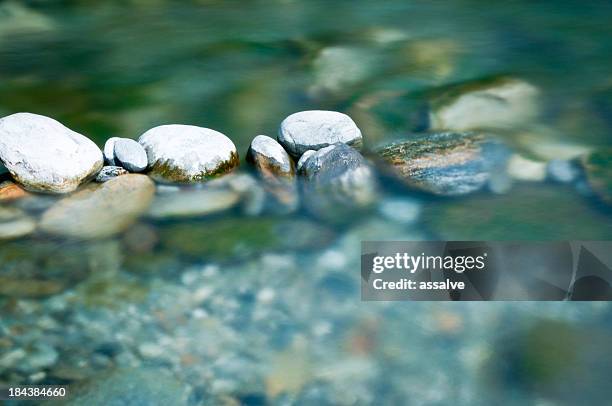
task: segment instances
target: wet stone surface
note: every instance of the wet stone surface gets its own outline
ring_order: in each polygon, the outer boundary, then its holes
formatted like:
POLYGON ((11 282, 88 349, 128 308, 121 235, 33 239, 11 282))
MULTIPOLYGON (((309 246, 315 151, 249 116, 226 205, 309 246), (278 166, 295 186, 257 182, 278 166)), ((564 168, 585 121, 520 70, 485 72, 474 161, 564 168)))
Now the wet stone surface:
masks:
POLYGON ((384 164, 390 169, 392 173, 413 188, 437 195, 451 196, 468 194, 481 189, 488 183, 493 172, 503 170, 509 154, 507 148, 493 138, 477 133, 437 133, 412 137, 405 141, 397 142, 381 148, 376 152, 384 164))

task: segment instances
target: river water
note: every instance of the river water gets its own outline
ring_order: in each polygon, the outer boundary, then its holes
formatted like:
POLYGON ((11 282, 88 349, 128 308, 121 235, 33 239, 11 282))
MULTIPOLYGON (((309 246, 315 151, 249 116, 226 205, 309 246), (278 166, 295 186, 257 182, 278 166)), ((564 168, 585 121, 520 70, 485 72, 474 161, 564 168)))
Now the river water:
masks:
MULTIPOLYGON (((289 405, 354 404, 468 405, 483 404, 604 404, 609 402, 610 343, 612 308, 606 303, 465 303, 361 302, 359 283, 360 241, 381 239, 398 240, 452 239, 461 240, 606 240, 612 238, 611 210, 582 183, 560 184, 545 180, 515 182, 510 191, 495 194, 485 190, 462 198, 432 198, 411 191, 383 177, 376 207, 341 224, 320 219, 301 209, 291 214, 252 212, 246 204, 213 214, 179 219, 142 217, 117 236, 85 241, 34 234, 20 239, 0 242, 0 384, 70 384, 73 404, 157 404, 289 405)), ((440 96, 509 77, 537 88, 537 98, 513 119, 488 128, 524 157, 542 162, 612 147, 612 30, 612 3, 604 1, 507 1, 496 4, 476 0, 432 1, 198 1, 110 2, 60 1, 0 2, 0 117, 23 110, 49 116, 102 144, 111 136, 135 138, 153 126, 171 123, 194 124, 219 130, 233 139, 243 159, 251 139, 258 134, 276 135, 281 120, 296 110, 327 109, 347 112, 363 130, 366 151, 432 128, 431 112, 440 96)), ((37 217, 58 198, 35 196, 23 203, 0 203, 37 217)), ((250 172, 244 161, 239 173, 250 172)))

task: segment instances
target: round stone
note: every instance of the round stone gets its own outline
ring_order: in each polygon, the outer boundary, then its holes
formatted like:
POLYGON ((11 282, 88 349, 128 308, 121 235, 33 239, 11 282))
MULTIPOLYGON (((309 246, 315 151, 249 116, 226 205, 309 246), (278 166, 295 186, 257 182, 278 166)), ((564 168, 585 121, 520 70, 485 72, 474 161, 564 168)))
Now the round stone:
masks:
POLYGON ((122 138, 117 140, 114 145, 114 155, 116 163, 131 172, 143 172, 147 167, 148 161, 146 152, 142 146, 137 142, 131 139, 122 138))
POLYGON ((14 179, 28 190, 55 193, 65 193, 73 191, 82 183, 91 178, 101 170, 103 163, 103 157, 101 152, 94 142, 82 135, 71 130, 55 120, 44 116, 28 113, 18 113, 0 119, 0 159, 9 171, 14 179))
POLYGON ((263 135, 258 135, 252 140, 247 156, 247 160, 254 165, 257 170, 263 175, 274 175, 292 177, 294 174, 294 165, 290 156, 277 141, 270 137, 263 135))
POLYGON ((287 117, 281 124, 278 137, 278 141, 293 157, 299 157, 308 150, 318 150, 327 146, 339 143, 343 143, 360 149, 362 143, 362 135, 360 130, 352 119, 345 114, 333 111, 326 111, 314 110, 295 113, 287 117))
POLYGON ((103 150, 104 159, 106 164, 110 166, 116 166, 114 150, 115 142, 121 138, 118 137, 110 137, 105 143, 103 150))
POLYGON ((147 176, 138 174, 127 174, 110 180, 102 184, 86 188, 59 201, 43 213, 39 226, 44 233, 78 239, 92 239, 112 236, 125 230, 143 213, 148 209, 155 192, 155 185, 147 176))
POLYGON ((228 137, 217 131, 201 127, 186 125, 164 125, 148 130, 139 138, 139 142, 144 148, 148 157, 149 175, 158 181, 186 183, 201 182, 213 177, 230 172, 239 165, 239 160, 235 145, 228 137))

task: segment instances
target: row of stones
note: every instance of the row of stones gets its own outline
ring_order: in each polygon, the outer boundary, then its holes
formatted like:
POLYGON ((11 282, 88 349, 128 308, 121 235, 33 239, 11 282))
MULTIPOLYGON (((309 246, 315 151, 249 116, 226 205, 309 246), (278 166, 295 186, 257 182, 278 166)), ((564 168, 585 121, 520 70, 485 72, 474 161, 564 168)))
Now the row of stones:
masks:
MULTIPOLYGON (((49 118, 27 113, 18 113, 0 120, 0 158, 16 180, 30 190, 54 192, 72 191, 81 183, 97 175, 101 182, 123 173, 148 171, 149 176, 158 181, 187 183, 198 182, 232 171, 238 164, 238 155, 232 141, 220 132, 204 128, 184 125, 167 125, 154 128, 144 133, 137 142, 130 139, 110 138, 104 146, 104 159, 108 165, 119 165, 123 167, 109 166, 101 170, 102 154, 92 141, 49 118)), ((277 141, 267 136, 258 136, 252 141, 247 158, 258 170, 270 190, 286 201, 295 200, 295 188, 291 181, 296 170, 319 191, 327 189, 350 203, 371 202, 373 194, 375 183, 368 164, 356 150, 362 146, 362 133, 351 118, 344 114, 330 111, 304 111, 289 116, 281 124, 277 141), (338 151, 328 156, 330 152, 339 147, 338 151)), ((494 137, 478 133, 461 133, 443 132, 411 137, 405 141, 386 146, 378 150, 375 157, 412 187, 438 195, 459 195, 472 192, 497 181, 491 189, 504 189, 497 175, 510 171, 527 178, 526 171, 545 172, 544 166, 511 153, 505 145, 494 137)), ((552 162, 548 169, 561 180, 570 181, 577 177, 576 164, 568 162, 552 162)), ((603 165, 604 172, 589 170, 591 184, 607 199, 609 194, 605 168, 610 165, 603 165)), ((602 151, 583 158, 581 163, 588 170, 601 160, 602 151)))
MULTIPOLYGON (((151 177, 162 182, 193 183, 232 171, 240 163, 234 143, 222 133, 207 128, 185 125, 163 125, 149 130, 139 137, 138 142, 131 139, 113 137, 106 142, 103 154, 93 142, 86 137, 71 130, 51 118, 29 113, 18 113, 0 119, 0 159, 16 181, 29 190, 39 192, 64 193, 74 191, 78 186, 99 174, 105 161, 108 166, 119 166, 130 172, 148 172, 151 177)), ((361 133, 353 121, 344 114, 326 111, 308 111, 293 114, 282 122, 278 139, 292 156, 297 158, 308 149, 316 150, 337 142, 355 145, 361 144, 361 133)), ((282 155, 264 139, 258 137, 253 144, 252 153, 269 154, 271 165, 281 164, 280 171, 288 170, 288 160, 282 155)), ((122 172, 116 169, 107 169, 108 174, 122 172)))

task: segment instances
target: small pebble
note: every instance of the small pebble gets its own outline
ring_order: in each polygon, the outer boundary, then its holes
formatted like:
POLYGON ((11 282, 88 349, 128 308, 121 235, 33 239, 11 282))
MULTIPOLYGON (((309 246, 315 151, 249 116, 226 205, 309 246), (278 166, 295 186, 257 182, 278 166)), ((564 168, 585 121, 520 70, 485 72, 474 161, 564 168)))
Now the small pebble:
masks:
POLYGON ((103 149, 103 153, 106 166, 107 165, 112 166, 116 166, 117 164, 115 161, 115 156, 114 152, 115 142, 121 138, 118 137, 111 137, 106 141, 103 149))
POLYGON ((579 169, 575 163, 571 161, 567 160, 559 159, 554 159, 549 162, 547 166, 547 174, 550 180, 561 183, 568 183, 572 182, 578 178, 579 174, 579 169))
POLYGON ((101 183, 106 182, 116 177, 130 173, 125 169, 118 166, 104 166, 101 170, 96 177, 95 181, 101 183))
POLYGON ((409 199, 401 199, 396 198, 392 199, 387 199, 382 201, 379 205, 378 210, 381 215, 389 220, 395 221, 402 224, 411 224, 417 221, 421 212, 421 205, 418 201, 409 199))
POLYGON ((114 145, 114 152, 115 162, 131 172, 137 173, 145 170, 148 164, 147 155, 143 147, 137 142, 131 139, 122 138, 117 140, 114 145))

